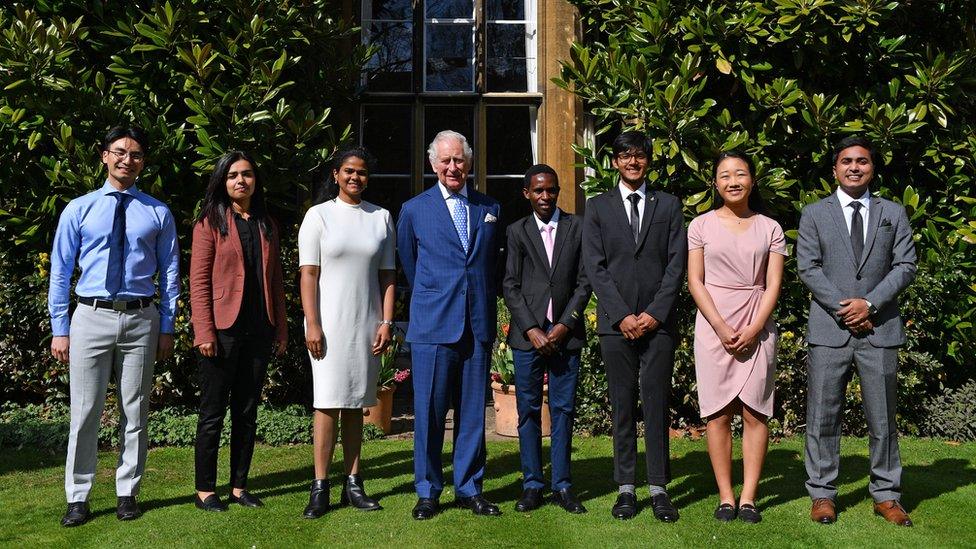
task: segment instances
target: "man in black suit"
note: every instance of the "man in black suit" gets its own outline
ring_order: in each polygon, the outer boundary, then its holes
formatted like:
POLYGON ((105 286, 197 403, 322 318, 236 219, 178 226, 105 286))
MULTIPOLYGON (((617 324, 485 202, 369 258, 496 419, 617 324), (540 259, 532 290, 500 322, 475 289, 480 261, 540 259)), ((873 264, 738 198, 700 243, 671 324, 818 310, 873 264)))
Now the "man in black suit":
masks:
POLYGON ((513 351, 520 450, 523 474, 523 495, 515 505, 518 512, 530 511, 542 506, 544 486, 541 457, 541 417, 544 377, 548 371, 548 392, 551 421, 552 500, 570 513, 586 513, 585 508, 571 490, 570 457, 576 392, 581 349, 585 343, 584 310, 591 294, 581 262, 582 221, 577 217, 561 211, 556 205, 559 192, 558 176, 551 167, 541 164, 530 168, 525 175, 523 193, 532 205, 533 213, 511 224, 507 230, 508 254, 503 285, 505 300, 512 317, 507 340, 513 351))
POLYGON ((583 259, 588 279, 597 297, 598 317, 597 326, 607 376, 612 414, 614 449, 614 478, 620 489, 611 515, 619 519, 630 519, 636 515, 635 473, 637 453, 636 429, 639 392, 645 429, 647 480, 650 486, 653 515, 663 522, 675 522, 679 515, 664 489, 670 478, 669 453, 669 397, 677 332, 675 327, 673 309, 686 266, 687 244, 680 200, 666 192, 650 189, 646 181, 651 145, 646 135, 628 130, 614 139, 612 164, 620 173, 617 187, 587 201, 583 233, 583 259))

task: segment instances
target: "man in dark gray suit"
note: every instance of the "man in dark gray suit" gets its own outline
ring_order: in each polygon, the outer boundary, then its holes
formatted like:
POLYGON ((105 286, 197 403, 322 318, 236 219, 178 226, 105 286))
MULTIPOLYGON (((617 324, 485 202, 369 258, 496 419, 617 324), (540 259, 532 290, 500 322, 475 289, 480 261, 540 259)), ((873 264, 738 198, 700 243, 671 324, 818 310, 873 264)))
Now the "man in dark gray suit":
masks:
POLYGON ((613 165, 619 173, 619 183, 606 192, 589 200, 585 208, 583 238, 583 259, 588 279, 597 297, 597 329, 606 370, 613 425, 614 461, 614 479, 618 486, 618 498, 611 511, 613 517, 624 520, 633 518, 637 514, 636 484, 638 396, 641 404, 645 432, 647 481, 651 492, 651 506, 656 519, 666 522, 678 521, 679 514, 665 490, 670 478, 669 449, 669 399, 677 331, 673 312, 676 297, 682 285, 687 257, 687 242, 681 203, 674 195, 652 188, 647 180, 651 143, 644 133, 628 130, 613 141, 613 165))
POLYGON ((871 144, 861 137, 847 137, 833 148, 833 171, 839 186, 836 193, 804 208, 800 222, 797 246, 799 276, 812 293, 808 330, 808 394, 806 444, 807 489, 813 501, 810 519, 824 524, 836 521, 835 504, 844 391, 852 373, 851 362, 857 366, 868 429, 871 472, 869 490, 875 502, 875 513, 898 525, 911 526, 911 520, 899 502, 901 469, 895 417, 898 347, 905 343, 904 327, 896 298, 914 278, 916 257, 909 220, 902 205, 871 195, 869 188, 875 172, 875 153, 871 144))

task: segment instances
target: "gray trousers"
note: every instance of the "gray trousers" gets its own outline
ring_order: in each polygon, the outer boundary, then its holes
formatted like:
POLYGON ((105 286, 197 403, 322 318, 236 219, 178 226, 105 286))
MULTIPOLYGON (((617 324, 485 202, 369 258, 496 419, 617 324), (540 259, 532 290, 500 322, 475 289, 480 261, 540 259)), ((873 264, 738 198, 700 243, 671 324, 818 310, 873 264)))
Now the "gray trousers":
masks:
POLYGON ((71 318, 69 358, 70 412, 71 416, 65 475, 66 498, 69 503, 87 501, 96 474, 99 421, 104 407, 111 372, 115 370, 120 410, 121 451, 116 472, 116 492, 118 496, 136 496, 145 467, 148 439, 146 427, 153 370, 157 349, 160 321, 156 306, 122 312, 79 304, 71 318))
POLYGON ((839 469, 842 414, 846 386, 851 377, 851 363, 856 364, 861 386, 863 406, 869 435, 870 471, 869 492, 876 502, 900 499, 902 470, 895 417, 897 380, 898 348, 875 348, 864 338, 851 338, 845 346, 837 348, 809 345, 808 364, 808 394, 805 451, 805 464, 808 477, 806 487, 811 498, 825 498, 836 499, 837 489, 835 485, 839 469))

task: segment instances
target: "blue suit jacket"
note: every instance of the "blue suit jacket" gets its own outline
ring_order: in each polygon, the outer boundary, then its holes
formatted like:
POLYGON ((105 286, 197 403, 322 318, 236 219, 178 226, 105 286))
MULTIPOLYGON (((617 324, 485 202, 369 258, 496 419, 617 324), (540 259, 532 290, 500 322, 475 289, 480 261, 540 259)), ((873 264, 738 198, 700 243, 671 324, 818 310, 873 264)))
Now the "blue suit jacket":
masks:
POLYGON ((411 288, 410 319, 406 340, 413 343, 446 344, 460 341, 467 313, 474 338, 489 345, 496 338, 496 275, 498 248, 495 235, 498 231, 500 204, 487 196, 468 188, 469 219, 469 252, 465 254, 439 184, 404 203, 397 225, 398 253, 408 282, 411 288))

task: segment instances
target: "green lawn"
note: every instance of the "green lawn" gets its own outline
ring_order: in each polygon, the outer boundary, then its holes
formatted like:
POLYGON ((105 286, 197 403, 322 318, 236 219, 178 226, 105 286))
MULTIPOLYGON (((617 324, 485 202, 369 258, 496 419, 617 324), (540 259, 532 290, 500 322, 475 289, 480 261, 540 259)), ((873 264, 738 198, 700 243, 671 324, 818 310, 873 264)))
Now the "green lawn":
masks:
MULTIPOLYGON (((868 452, 865 439, 844 440, 838 522, 825 527, 808 520, 809 501, 805 493, 801 439, 792 439, 770 446, 759 504, 765 520, 758 525, 716 523, 711 515, 717 501, 704 441, 675 440, 672 444, 673 481, 669 489, 682 515, 676 524, 659 524, 648 510, 647 490, 640 493, 642 511, 635 520, 620 523, 608 514, 615 497, 611 476, 611 446, 608 438, 577 438, 574 453, 574 476, 577 489, 590 513, 575 517, 551 505, 530 514, 516 513, 512 507, 521 490, 517 443, 490 443, 486 496, 502 506, 503 517, 477 517, 449 505, 433 521, 412 521, 412 443, 408 440, 377 441, 366 444, 364 475, 369 493, 382 499, 385 510, 367 514, 343 507, 314 522, 300 518, 311 473, 310 447, 261 447, 256 450, 250 488, 267 503, 264 509, 252 510, 235 506, 226 514, 207 514, 192 507, 193 451, 189 448, 152 449, 140 500, 146 515, 136 521, 122 524, 114 516, 114 453, 102 453, 92 503, 95 519, 75 529, 63 529, 57 524, 64 509, 63 455, 24 450, 0 450, 0 546, 190 546, 275 547, 297 545, 335 546, 468 547, 556 547, 691 546, 746 547, 750 546, 911 547, 976 546, 976 446, 911 439, 902 440, 905 494, 903 502, 917 525, 913 528, 898 528, 873 515, 867 489, 868 452)), ((441 500, 448 505, 454 497, 448 489, 441 500)), ((333 500, 338 501, 338 489, 332 489, 333 500)), ((226 460, 220 478, 226 480, 226 460)))

